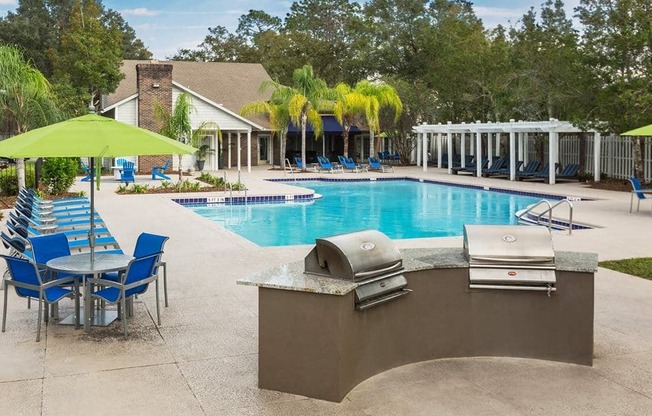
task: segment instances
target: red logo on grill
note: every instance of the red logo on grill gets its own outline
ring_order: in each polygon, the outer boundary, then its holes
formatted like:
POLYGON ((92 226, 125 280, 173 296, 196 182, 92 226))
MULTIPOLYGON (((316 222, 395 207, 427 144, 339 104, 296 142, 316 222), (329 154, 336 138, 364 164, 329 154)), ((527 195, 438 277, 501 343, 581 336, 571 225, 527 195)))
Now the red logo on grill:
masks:
POLYGON ((513 271, 509 271, 508 274, 511 277, 513 277, 517 275, 517 272, 513 271))

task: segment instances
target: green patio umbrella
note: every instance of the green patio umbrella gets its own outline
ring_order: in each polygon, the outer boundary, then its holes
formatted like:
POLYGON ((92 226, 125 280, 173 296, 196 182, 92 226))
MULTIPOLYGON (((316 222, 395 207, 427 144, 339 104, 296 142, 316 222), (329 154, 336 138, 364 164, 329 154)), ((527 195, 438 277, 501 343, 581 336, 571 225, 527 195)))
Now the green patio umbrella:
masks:
MULTIPOLYGON (((50 157, 90 157, 90 171, 94 172, 95 158, 102 157, 114 157, 126 155, 155 155, 178 154, 194 154, 197 149, 148 130, 94 114, 89 114, 26 132, 0 142, 0 156, 11 158, 50 157)), ((94 258, 94 177, 90 182, 91 221, 89 235, 91 254, 91 262, 94 258)))
POLYGON ((622 133, 621 132, 621 136, 648 136, 652 137, 652 124, 632 130, 622 133))

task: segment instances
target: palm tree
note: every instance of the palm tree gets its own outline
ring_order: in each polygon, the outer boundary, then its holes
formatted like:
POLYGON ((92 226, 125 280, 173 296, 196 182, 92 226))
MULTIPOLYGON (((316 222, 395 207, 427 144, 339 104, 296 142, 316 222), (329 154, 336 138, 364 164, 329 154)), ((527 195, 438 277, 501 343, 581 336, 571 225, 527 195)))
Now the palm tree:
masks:
POLYGON ((316 138, 321 132, 323 127, 319 110, 327 107, 331 101, 338 96, 337 92, 329 88, 325 81, 315 76, 313 69, 310 65, 306 65, 301 68, 295 70, 293 74, 293 86, 286 86, 274 81, 263 82, 261 88, 263 92, 269 88, 273 89, 269 102, 271 104, 287 108, 290 119, 294 124, 301 126, 301 156, 303 163, 302 169, 306 171, 306 129, 309 122, 312 126, 316 138))
POLYGON ((381 108, 386 107, 394 110, 395 116, 395 121, 398 120, 403 107, 399 96, 393 87, 384 83, 374 83, 364 80, 357 83, 354 90, 366 97, 369 101, 365 115, 367 123, 369 127, 370 135, 370 156, 374 155, 374 133, 380 131, 379 114, 381 108))
MULTIPOLYGON (((63 118, 56 105, 55 97, 47 80, 44 75, 25 60, 21 52, 12 46, 0 46, 0 128, 4 128, 9 136, 14 136, 35 128, 41 127, 59 121, 63 118)), ((23 158, 16 160, 16 169, 19 190, 25 187, 25 164, 23 158)))
POLYGON ((268 101, 256 101, 246 104, 241 108, 240 113, 243 116, 258 115, 267 115, 269 118, 270 124, 272 128, 278 135, 280 143, 280 165, 283 170, 285 167, 285 149, 286 145, 288 124, 290 121, 289 106, 273 104, 268 101))
MULTIPOLYGON (((202 122, 197 129, 193 129, 190 115, 197 110, 193 105, 190 96, 186 93, 181 93, 175 102, 173 111, 171 113, 159 103, 155 103, 154 114, 158 121, 162 123, 159 133, 174 140, 187 141, 193 146, 199 148, 198 152, 204 156, 214 150, 206 147, 200 142, 201 138, 209 131, 216 131, 218 136, 218 143, 221 139, 221 132, 217 123, 210 121, 202 122)), ((179 181, 182 181, 181 157, 179 154, 179 181)))
POLYGON ((344 157, 348 157, 349 139, 349 133, 351 128, 361 116, 372 115, 379 112, 377 108, 373 109, 370 107, 376 104, 366 96, 355 90, 345 83, 340 83, 336 85, 335 90, 340 94, 340 98, 336 102, 334 108, 334 114, 336 119, 343 126, 343 135, 344 157))

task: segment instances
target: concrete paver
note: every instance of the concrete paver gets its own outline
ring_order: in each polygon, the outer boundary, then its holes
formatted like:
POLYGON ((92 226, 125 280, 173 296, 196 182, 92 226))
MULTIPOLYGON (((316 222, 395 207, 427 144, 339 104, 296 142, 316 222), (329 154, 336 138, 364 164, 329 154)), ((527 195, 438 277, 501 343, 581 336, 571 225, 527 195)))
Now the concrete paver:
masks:
MULTIPOLYGON (((155 300, 153 288, 135 302, 135 315, 129 322, 130 339, 124 341, 120 321, 106 328, 92 328, 91 334, 51 321, 43 331, 41 343, 35 343, 36 312, 10 292, 7 331, 0 335, 0 414, 15 415, 113 414, 166 415, 367 415, 552 415, 652 415, 652 282, 602 269, 596 274, 594 367, 588 367, 534 360, 488 357, 428 361, 393 369, 362 382, 340 403, 331 403, 257 388, 257 289, 236 285, 236 279, 275 265, 304 259, 311 246, 261 248, 169 200, 182 195, 115 195, 116 183, 106 179, 96 194, 97 208, 125 252, 130 252, 140 231, 170 235, 164 254, 168 267, 170 307, 162 309, 162 327, 155 326, 155 300)), ((596 199, 574 203, 574 220, 601 227, 573 232, 571 236, 556 232, 552 239, 557 250, 597 252, 601 260, 652 255, 652 210, 644 203, 640 212, 629 214, 629 194, 589 189, 576 182, 553 185, 446 175, 441 170, 399 166, 395 173, 295 174, 299 177, 411 177, 596 199)), ((264 181, 267 177, 284 178, 283 172, 258 168, 242 174, 250 195, 304 192, 291 186, 264 181)), ((461 247, 461 237, 396 241, 399 247, 461 247)), ((71 302, 62 302, 62 317, 72 310, 71 302)), ((89 192, 87 183, 76 183, 75 189, 89 192)), ((151 183, 144 175, 137 182, 151 183)))

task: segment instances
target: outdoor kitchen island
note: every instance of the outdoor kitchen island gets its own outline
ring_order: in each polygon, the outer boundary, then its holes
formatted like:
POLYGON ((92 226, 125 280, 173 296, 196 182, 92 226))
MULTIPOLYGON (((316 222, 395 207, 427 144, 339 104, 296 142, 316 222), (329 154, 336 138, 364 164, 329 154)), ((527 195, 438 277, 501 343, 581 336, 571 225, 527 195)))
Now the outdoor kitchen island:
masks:
POLYGON ((439 358, 489 356, 533 358, 586 365, 593 365, 594 273, 597 269, 597 254, 555 251, 555 291, 501 290, 471 289, 469 283, 469 262, 460 248, 401 249, 404 275, 411 293, 367 309, 356 310, 355 282, 304 273, 304 262, 283 265, 239 280, 237 284, 259 286, 259 387, 337 402, 341 401, 352 388, 369 377, 398 366, 439 358))

